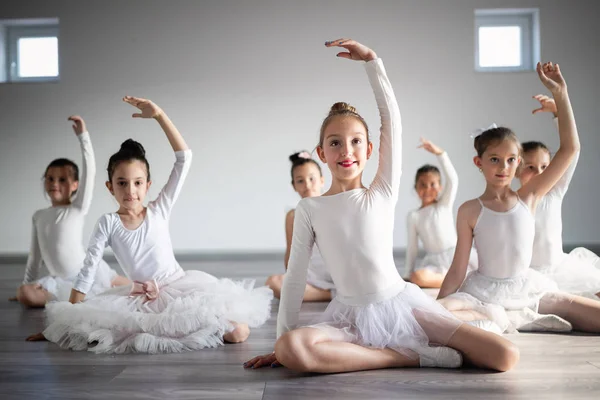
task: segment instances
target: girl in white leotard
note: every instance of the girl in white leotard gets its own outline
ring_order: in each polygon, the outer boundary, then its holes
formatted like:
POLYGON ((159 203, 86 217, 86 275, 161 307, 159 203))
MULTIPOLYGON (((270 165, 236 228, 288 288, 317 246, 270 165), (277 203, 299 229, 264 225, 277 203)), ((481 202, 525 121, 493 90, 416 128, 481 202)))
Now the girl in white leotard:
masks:
POLYGON ((463 360, 484 367, 499 370, 508 370, 518 361, 518 351, 512 343, 497 335, 462 323, 415 285, 404 281, 399 274, 393 259, 393 224, 401 172, 401 119, 397 101, 382 62, 372 50, 352 40, 341 39, 326 43, 327 47, 339 46, 348 49, 337 56, 365 62, 364 66, 379 109, 381 124, 378 171, 369 188, 362 185, 362 172, 373 150, 366 123, 353 107, 345 103, 336 103, 323 123, 317 151, 332 173, 332 185, 324 195, 301 200, 296 210, 290 262, 285 276, 277 324, 277 340, 274 353, 253 358, 244 365, 249 368, 281 364, 295 370, 328 373, 397 367, 460 367, 463 360), (325 311, 308 326, 300 327, 298 321, 311 253, 317 243, 336 287, 336 295, 325 311))
POLYGON ((516 192, 511 189, 510 185, 520 163, 521 146, 515 134, 508 128, 496 128, 488 129, 474 139, 477 153, 473 160, 487 181, 486 190, 479 198, 468 201, 461 206, 458 213, 458 238, 456 251, 452 266, 445 279, 439 294, 440 301, 459 316, 464 316, 472 305, 490 304, 502 307, 508 315, 508 322, 496 320, 501 330, 544 330, 563 331, 573 329, 590 332, 600 332, 600 303, 586 298, 560 292, 553 281, 529 267, 531 262, 535 232, 535 211, 541 200, 555 185, 569 167, 579 151, 580 145, 566 84, 557 65, 548 63, 536 66, 540 79, 552 93, 557 105, 559 120, 560 148, 544 173, 533 178, 516 192), (479 269, 465 277, 469 254, 473 240, 479 257, 479 269))

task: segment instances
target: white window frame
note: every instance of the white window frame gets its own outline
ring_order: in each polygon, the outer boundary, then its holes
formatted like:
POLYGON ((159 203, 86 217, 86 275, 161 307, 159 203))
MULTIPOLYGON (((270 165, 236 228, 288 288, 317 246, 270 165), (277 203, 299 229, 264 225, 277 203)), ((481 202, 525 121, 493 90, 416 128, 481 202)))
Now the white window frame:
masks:
POLYGON ((6 20, 0 22, 4 29, 4 35, 5 41, 4 45, 5 51, 5 67, 4 81, 9 83, 26 82, 58 82, 60 78, 60 43, 58 19, 53 18, 47 19, 6 20), (20 77, 18 74, 18 41, 22 38, 38 38, 40 37, 56 37, 58 41, 59 61, 59 68, 57 76, 50 77, 46 76, 42 77, 20 77))
POLYGON ((514 72, 533 71, 540 58, 539 12, 539 9, 481 9, 475 11, 475 70, 479 72, 514 72), (505 26, 519 26, 521 29, 521 65, 517 66, 504 67, 498 66, 484 67, 479 64, 479 29, 482 27, 503 27, 505 26))

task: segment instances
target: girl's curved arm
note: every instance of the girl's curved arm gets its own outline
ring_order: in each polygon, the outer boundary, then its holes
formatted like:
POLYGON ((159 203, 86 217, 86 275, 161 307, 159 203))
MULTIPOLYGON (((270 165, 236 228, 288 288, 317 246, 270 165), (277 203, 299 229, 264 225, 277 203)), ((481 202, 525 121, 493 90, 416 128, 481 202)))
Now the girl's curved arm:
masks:
POLYGON ((151 118, 156 119, 166 135, 173 150, 175 152, 176 160, 168 180, 157 197, 152 203, 162 214, 165 218, 169 217, 171 210, 179 195, 184 183, 190 168, 192 159, 192 153, 179 131, 163 110, 150 100, 130 96, 126 96, 123 100, 129 104, 139 109, 140 112, 132 114, 132 118, 151 118))
POLYGON ((382 61, 373 50, 351 39, 340 39, 326 43, 327 47, 344 47, 348 52, 337 53, 338 57, 359 61, 365 61, 365 66, 371 87, 374 93, 379 111, 381 123, 379 153, 379 163, 377 173, 370 187, 380 191, 392 197, 397 198, 401 174, 402 150, 401 138, 402 134, 401 116, 396 98, 382 61))
POLYGON ((32 283, 38 279, 40 270, 41 270, 43 264, 43 260, 39 243, 37 235, 37 230, 35 220, 35 214, 32 220, 32 229, 30 245, 30 249, 28 255, 25 273, 24 277, 23 284, 28 284, 32 283))
POLYGON ((93 285, 98 267, 103 257, 104 250, 109 244, 111 226, 107 215, 103 215, 98 221, 91 236, 83 266, 76 279, 71 294, 71 303, 82 301, 93 285))
POLYGON ((544 172, 531 179, 529 182, 518 190, 519 196, 527 202, 530 206, 536 203, 538 199, 547 194, 561 178, 565 173, 580 150, 580 143, 574 116, 567 89, 566 83, 560 71, 560 67, 551 63, 547 63, 542 66, 538 62, 537 71, 541 81, 552 93, 556 104, 559 126, 560 147, 544 172))
POLYGON ((285 223, 286 245, 286 250, 284 260, 285 268, 287 271, 291 250, 293 231, 295 214, 295 210, 290 210, 286 215, 285 223))
POLYGON ((411 211, 407 218, 407 246, 405 258, 405 266, 411 274, 415 266, 415 262, 418 254, 418 234, 416 226, 415 215, 411 211))
POLYGON ((439 292, 438 299, 441 299, 458 291, 464 280, 469 263, 470 256, 473 243, 473 227, 470 222, 479 210, 481 206, 476 201, 472 200, 465 203, 459 208, 457 216, 457 243, 453 260, 450 269, 446 275, 439 292))
POLYGON ((447 153, 443 152, 442 154, 438 155, 438 159, 442 168, 442 172, 446 179, 442 193, 439 200, 439 203, 447 206, 452 207, 456 199, 457 194, 458 190, 459 178, 457 173, 447 153))
POLYGON ((82 155, 82 170, 77 193, 73 201, 73 205, 81 210, 85 215, 88 212, 92 202, 96 169, 95 156, 90 136, 84 120, 79 116, 75 115, 68 118, 68 120, 74 122, 73 129, 80 143, 82 155))
POLYGON ((295 211, 294 224, 291 253, 281 292, 281 297, 277 322, 277 336, 279 338, 284 333, 295 328, 298 322, 298 318, 304 294, 308 268, 314 244, 314 233, 312 229, 309 212, 305 207, 304 202, 300 201, 295 211))
MULTIPOLYGON (((577 166, 580 155, 580 151, 578 151, 572 161, 567 170, 554 186, 550 192, 556 193, 561 196, 565 195, 569 187, 570 183, 572 179, 577 166)), ((558 129, 559 125, 558 118, 556 117, 553 119, 558 129)))

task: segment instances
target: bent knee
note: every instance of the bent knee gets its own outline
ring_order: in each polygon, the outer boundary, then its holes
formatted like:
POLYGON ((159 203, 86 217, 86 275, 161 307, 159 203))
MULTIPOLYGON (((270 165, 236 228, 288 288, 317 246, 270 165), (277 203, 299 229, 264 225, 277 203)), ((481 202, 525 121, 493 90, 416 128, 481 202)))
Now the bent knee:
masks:
POLYGON ((410 281, 420 287, 427 287, 429 280, 427 276, 428 274, 425 272, 421 270, 417 271, 415 271, 411 273, 410 277, 410 281))
POLYGON ((511 342, 506 341, 499 352, 497 359, 496 357, 494 368, 499 371, 504 372, 511 370, 518 362, 520 358, 520 352, 517 346, 511 342))
POLYGON ((410 281, 420 287, 425 288, 439 288, 443 279, 443 275, 438 273, 426 270, 420 270, 411 272, 410 281))
POLYGON ((250 328, 245 324, 238 324, 234 330, 224 335, 223 339, 229 343, 239 343, 243 342, 247 340, 250 334, 250 328))
POLYGON ((280 298, 280 295, 283 282, 283 275, 273 275, 269 277, 265 283, 265 285, 269 287, 273 292, 276 298, 280 298))
POLYGON ((312 342, 303 334, 302 330, 288 331, 278 339, 275 345, 275 352, 278 360, 281 364, 290 369, 301 372, 310 372, 314 370, 315 366, 312 360, 310 347, 312 342))
POLYGON ((47 301, 47 297, 46 290, 41 288, 34 285, 23 285, 18 288, 17 293, 17 300, 22 304, 27 307, 35 308, 36 307, 44 307, 47 301))

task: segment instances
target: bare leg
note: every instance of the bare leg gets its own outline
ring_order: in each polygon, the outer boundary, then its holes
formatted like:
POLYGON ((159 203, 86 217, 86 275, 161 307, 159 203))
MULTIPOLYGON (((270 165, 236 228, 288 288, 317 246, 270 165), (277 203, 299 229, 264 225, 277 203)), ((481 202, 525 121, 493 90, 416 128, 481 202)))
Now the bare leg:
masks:
POLYGON ((280 299, 281 293, 281 289, 283 284, 283 280, 284 274, 279 274, 281 275, 273 275, 269 277, 265 283, 265 285, 272 289, 275 298, 280 299))
POLYGON ((466 362, 481 368, 486 368, 501 371, 506 371, 512 368, 519 359, 519 350, 514 344, 496 333, 488 332, 459 321, 451 317, 419 310, 413 310, 413 314, 429 338, 430 342, 450 347, 462 353, 463 357, 466 362))
POLYGON ((117 275, 111 282, 111 286, 114 287, 121 286, 125 286, 131 284, 131 282, 128 278, 123 276, 117 275))
POLYGON ((223 340, 228 343, 240 343, 246 341, 250 333, 250 330, 247 324, 239 324, 234 322, 232 323, 235 327, 234 331, 227 333, 223 336, 223 340))
POLYGON ((318 288, 309 284, 307 284, 305 288, 304 296, 303 301, 306 302, 320 302, 331 301, 332 299, 331 291, 323 289, 318 288))
POLYGON ((499 335, 476 328, 467 324, 462 324, 456 331, 449 341, 448 346, 457 350, 463 354, 465 361, 477 367, 495 370, 503 372, 512 369, 516 364, 520 357, 518 348, 511 342, 499 335))
POLYGON ((315 328, 300 328, 286 333, 279 338, 275 345, 275 351, 278 361, 286 367, 296 371, 326 373, 346 372, 399 367, 419 367, 419 357, 415 354, 415 358, 410 358, 390 349, 373 349, 346 342, 332 341, 327 333, 315 328))
POLYGON ((488 317, 484 314, 473 309, 470 305, 463 301, 459 299, 451 298, 444 298, 437 301, 456 317, 462 321, 468 322, 472 321, 483 320, 488 320, 488 317))
POLYGON ((52 297, 48 291, 44 289, 41 285, 37 284, 27 284, 19 287, 17 291, 17 300, 22 304, 27 307, 34 308, 44 307, 46 304, 52 297))
MULTIPOLYGON (((330 290, 326 290, 317 288, 311 285, 307 284, 305 289, 303 301, 308 302, 312 302, 331 301, 332 298, 330 290)), ((274 291, 274 297, 279 299, 281 295, 281 289, 282 289, 284 274, 278 275, 273 275, 268 278, 265 284, 274 291)))
POLYGON ((410 281, 415 284, 422 288, 440 288, 442 284, 444 279, 444 275, 425 269, 413 271, 410 277, 410 281))
POLYGON ((583 297, 562 292, 548 293, 540 299, 539 314, 554 314, 566 320, 572 324, 574 329, 585 332, 600 333, 600 302, 583 297))

